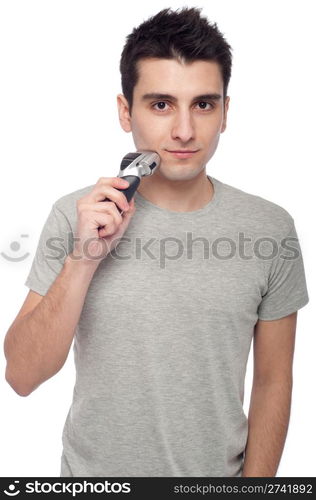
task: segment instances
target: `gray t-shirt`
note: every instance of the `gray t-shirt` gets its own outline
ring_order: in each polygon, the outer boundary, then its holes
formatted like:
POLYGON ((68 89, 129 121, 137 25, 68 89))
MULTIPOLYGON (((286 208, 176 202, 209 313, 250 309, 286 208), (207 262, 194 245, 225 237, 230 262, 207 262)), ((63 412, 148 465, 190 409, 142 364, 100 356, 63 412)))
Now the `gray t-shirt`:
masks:
MULTIPOLYGON (((245 372, 256 320, 274 320, 285 316, 308 304, 308 298, 303 261, 293 219, 288 212, 276 204, 228 185, 208 175, 214 187, 213 199, 201 209, 190 212, 177 212, 161 208, 135 192, 136 211, 118 247, 101 262, 90 284, 74 338, 76 377, 72 403, 67 416, 62 437, 61 476, 205 476, 241 476, 249 423, 243 409, 245 372)), ((72 240, 76 225, 76 201, 93 189, 92 185, 61 197, 55 202, 42 231, 34 260, 25 285, 44 296, 61 269, 66 255, 72 251, 72 240)))

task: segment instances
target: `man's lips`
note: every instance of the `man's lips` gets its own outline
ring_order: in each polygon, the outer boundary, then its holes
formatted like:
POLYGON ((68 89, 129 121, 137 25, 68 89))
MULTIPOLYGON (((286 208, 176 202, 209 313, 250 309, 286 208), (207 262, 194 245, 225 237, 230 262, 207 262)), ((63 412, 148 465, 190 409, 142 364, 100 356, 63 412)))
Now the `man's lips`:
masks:
POLYGON ((165 150, 169 153, 179 158, 188 158, 193 156, 198 150, 165 150))
POLYGON ((171 152, 183 153, 192 152, 190 153, 194 152, 197 152, 198 150, 181 149, 175 150, 167 150, 166 148, 166 151, 171 152))

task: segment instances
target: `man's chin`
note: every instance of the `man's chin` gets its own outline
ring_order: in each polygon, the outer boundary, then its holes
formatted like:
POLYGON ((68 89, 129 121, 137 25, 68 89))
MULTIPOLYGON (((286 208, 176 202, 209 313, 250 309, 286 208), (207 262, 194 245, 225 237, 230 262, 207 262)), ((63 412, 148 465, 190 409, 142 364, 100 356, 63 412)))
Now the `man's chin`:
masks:
POLYGON ((158 176, 162 179, 173 181, 178 181, 189 180, 194 178, 200 174, 202 167, 198 168, 195 166, 187 164, 186 165, 176 164, 178 165, 172 164, 174 165, 162 165, 159 167, 154 175, 158 176))

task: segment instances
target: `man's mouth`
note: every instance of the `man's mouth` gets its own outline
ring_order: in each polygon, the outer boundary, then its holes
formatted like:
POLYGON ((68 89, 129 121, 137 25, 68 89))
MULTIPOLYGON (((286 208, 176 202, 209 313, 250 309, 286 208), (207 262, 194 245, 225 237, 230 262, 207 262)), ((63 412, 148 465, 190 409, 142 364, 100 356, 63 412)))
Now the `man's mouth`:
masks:
POLYGON ((165 150, 169 153, 178 158, 189 158, 193 156, 198 150, 180 149, 176 150, 165 150))

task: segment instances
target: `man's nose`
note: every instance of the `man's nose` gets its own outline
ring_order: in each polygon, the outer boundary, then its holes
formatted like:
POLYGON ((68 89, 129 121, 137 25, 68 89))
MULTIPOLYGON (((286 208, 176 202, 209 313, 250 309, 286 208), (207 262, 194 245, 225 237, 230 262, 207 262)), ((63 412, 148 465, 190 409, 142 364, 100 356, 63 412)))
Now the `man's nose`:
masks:
POLYGON ((194 138, 194 126, 192 121, 192 117, 188 111, 184 111, 178 113, 173 124, 172 129, 172 139, 180 140, 184 143, 188 142, 194 138))

